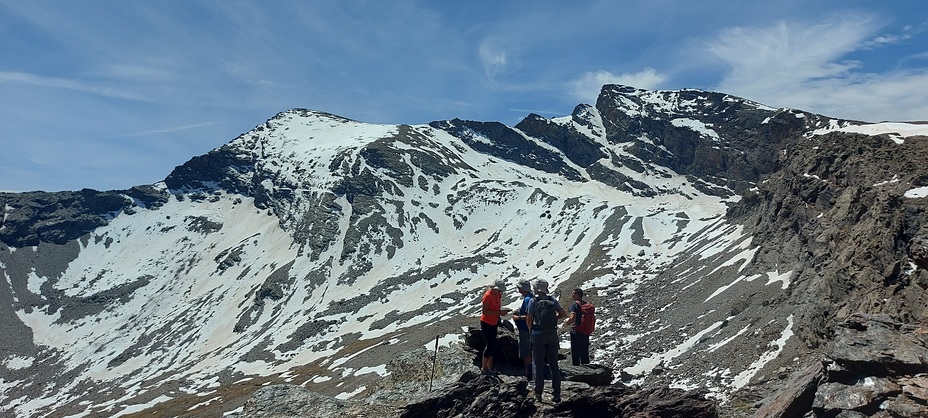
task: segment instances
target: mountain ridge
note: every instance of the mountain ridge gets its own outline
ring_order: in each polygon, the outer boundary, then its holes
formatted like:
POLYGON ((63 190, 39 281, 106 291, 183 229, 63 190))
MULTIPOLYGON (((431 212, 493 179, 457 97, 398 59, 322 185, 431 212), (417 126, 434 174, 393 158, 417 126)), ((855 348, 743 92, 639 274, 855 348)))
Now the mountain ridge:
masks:
MULTIPOLYGON (((377 368, 402 347, 419 347, 474 320, 482 286, 497 278, 548 277, 557 288, 587 287, 605 315, 593 348, 597 359, 626 372, 630 383, 701 387, 724 401, 767 369, 794 369, 791 358, 814 352, 840 315, 865 307, 862 303, 816 315, 812 296, 798 299, 809 307, 795 315, 790 305, 798 286, 814 281, 802 273, 826 262, 821 248, 807 259, 800 250, 816 240, 800 228, 818 219, 810 210, 787 212, 782 208, 815 204, 823 210, 861 211, 853 194, 841 197, 853 181, 823 186, 815 180, 862 175, 842 171, 845 160, 861 174, 869 152, 894 153, 891 147, 921 150, 920 142, 842 133, 814 134, 857 124, 789 109, 774 109, 728 95, 694 90, 652 92, 607 84, 595 106, 579 105, 569 117, 546 119, 531 114, 515 126, 455 119, 423 125, 369 125, 319 111, 296 109, 280 113, 219 148, 177 167, 163 182, 122 191, 1 194, 0 263, 9 286, 0 286, 5 330, 25 337, 4 342, 3 373, 12 379, 0 388, 18 414, 115 413, 121 404, 152 405, 189 395, 210 399, 209 390, 270 378, 299 382, 334 396, 363 396, 377 368), (61 377, 115 394, 89 399, 61 377), (54 336, 62 332, 83 337, 70 342, 54 336)), ((918 167, 907 174, 900 163, 864 177, 873 185, 902 175, 871 202, 882 202, 921 184, 922 160, 912 156, 903 162, 918 167)), ((920 283, 923 273, 887 259, 881 275, 920 283)), ((891 309, 917 318, 915 287, 897 286, 907 298, 891 309)), ((922 231, 920 212, 912 213, 907 232, 891 246, 904 247, 922 231)), ((921 204, 909 198, 890 205, 891 211, 920 211, 921 204)), ((862 298, 842 291, 828 293, 837 302, 862 298)), ((905 260, 905 252, 895 251, 889 259, 905 260)))

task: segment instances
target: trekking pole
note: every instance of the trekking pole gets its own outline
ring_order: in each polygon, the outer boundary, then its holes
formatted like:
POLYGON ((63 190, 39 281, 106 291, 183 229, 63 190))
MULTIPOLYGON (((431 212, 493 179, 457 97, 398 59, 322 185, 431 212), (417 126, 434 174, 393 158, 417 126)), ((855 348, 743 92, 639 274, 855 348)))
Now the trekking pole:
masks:
POLYGON ((431 373, 429 390, 431 393, 432 387, 432 383, 434 378, 436 361, 437 361, 437 355, 439 339, 439 336, 436 335, 435 344, 435 349, 433 357, 432 371, 431 373))

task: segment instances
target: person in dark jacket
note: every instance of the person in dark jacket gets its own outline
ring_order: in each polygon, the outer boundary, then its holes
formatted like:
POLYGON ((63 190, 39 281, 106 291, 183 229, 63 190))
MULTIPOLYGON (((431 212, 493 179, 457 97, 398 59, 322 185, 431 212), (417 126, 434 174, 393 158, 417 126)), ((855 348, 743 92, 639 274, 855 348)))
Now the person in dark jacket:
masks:
POLYGON ((580 307, 586 302, 583 300, 584 292, 578 288, 573 290, 572 295, 573 302, 568 307, 569 317, 566 322, 570 328, 570 347, 572 362, 573 365, 590 364, 590 356, 589 352, 590 342, 590 336, 578 332, 577 329, 581 322, 583 314, 580 307))

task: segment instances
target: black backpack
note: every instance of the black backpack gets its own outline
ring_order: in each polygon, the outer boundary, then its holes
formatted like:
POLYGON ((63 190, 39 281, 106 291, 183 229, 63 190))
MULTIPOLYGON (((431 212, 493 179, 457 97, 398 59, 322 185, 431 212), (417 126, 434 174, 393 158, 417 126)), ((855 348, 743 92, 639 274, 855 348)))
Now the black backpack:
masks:
POLYGON ((555 331, 557 328, 557 304, 552 297, 547 295, 542 297, 536 297, 533 302, 532 306, 533 322, 533 330, 546 331, 555 331))

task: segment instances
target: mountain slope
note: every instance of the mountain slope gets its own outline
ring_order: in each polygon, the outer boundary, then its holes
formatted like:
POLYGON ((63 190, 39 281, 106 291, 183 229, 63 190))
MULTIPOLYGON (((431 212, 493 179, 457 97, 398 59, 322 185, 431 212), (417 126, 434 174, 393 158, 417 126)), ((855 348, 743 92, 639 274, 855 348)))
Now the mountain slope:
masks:
POLYGON ((829 326, 840 315, 865 308, 874 287, 885 297, 907 294, 903 309, 915 306, 924 264, 907 262, 908 243, 923 231, 923 199, 900 197, 926 181, 922 141, 826 132, 860 124, 787 109, 773 109, 729 95, 693 90, 655 92, 605 85, 596 106, 579 105, 569 117, 547 119, 532 114, 515 126, 455 119, 423 125, 370 125, 311 110, 286 111, 221 147, 178 167, 162 182, 125 191, 1 194, 0 267, 6 279, 0 287, 1 328, 15 337, 2 342, 0 400, 5 412, 19 416, 123 414, 193 398, 190 414, 211 404, 234 410, 258 384, 288 380, 343 399, 367 394, 396 354, 440 339, 449 344, 464 326, 475 324, 483 287, 497 279, 546 278, 566 296, 574 286, 590 290, 601 320, 593 346, 595 361, 622 369, 628 382, 705 388, 724 401, 738 390, 788 372, 827 338, 829 326), (883 282, 848 291, 872 271, 848 272, 847 265, 870 264, 876 257, 883 282), (871 217, 891 227, 875 245, 862 238, 877 225, 853 226, 871 217), (909 157, 877 169, 868 160, 874 153, 901 154, 909 157), (820 312, 820 297, 842 306, 820 312), (832 260, 835 250, 855 248, 832 260))

